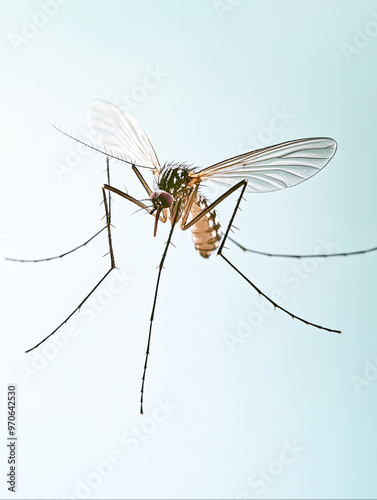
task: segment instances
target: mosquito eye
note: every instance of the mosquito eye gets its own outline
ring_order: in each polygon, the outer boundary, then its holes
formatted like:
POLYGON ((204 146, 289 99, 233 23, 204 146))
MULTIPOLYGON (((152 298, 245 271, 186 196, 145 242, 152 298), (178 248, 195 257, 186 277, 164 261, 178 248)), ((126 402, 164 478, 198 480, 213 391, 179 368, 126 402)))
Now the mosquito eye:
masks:
POLYGON ((154 203, 159 202, 163 209, 164 208, 169 208, 173 202, 174 200, 173 196, 166 192, 162 191, 154 191, 156 192, 151 192, 150 196, 150 200, 154 203))
POLYGON ((163 207, 166 208, 170 207, 174 199, 173 196, 166 192, 162 192, 159 196, 159 199, 163 207))

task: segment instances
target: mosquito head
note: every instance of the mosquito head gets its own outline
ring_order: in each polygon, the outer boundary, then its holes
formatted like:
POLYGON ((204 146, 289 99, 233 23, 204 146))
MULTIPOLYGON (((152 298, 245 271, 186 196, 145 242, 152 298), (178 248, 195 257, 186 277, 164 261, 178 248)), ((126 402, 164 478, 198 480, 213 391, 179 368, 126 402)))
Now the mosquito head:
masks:
POLYGON ((151 200, 156 210, 160 209, 169 208, 173 202, 174 200, 173 196, 165 191, 158 190, 150 193, 150 200, 151 200))
POLYGON ((154 207, 152 213, 156 211, 155 220, 154 233, 155 237, 157 233, 157 226, 160 214, 162 210, 169 208, 172 204, 174 200, 173 196, 165 191, 157 190, 150 193, 150 199, 152 202, 154 207))

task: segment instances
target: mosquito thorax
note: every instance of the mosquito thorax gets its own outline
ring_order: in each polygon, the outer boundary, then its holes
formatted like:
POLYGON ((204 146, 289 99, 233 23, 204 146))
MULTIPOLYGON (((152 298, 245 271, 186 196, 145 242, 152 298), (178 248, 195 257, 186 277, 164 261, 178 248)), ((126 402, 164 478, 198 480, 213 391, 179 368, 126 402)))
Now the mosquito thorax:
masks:
POLYGON ((192 169, 185 164, 170 163, 166 163, 161 169, 158 180, 158 186, 161 190, 171 194, 174 198, 176 200, 182 196, 185 191, 189 188, 191 178, 190 177, 190 172, 192 169))
POLYGON ((160 209, 169 208, 173 202, 174 200, 173 196, 165 191, 159 190, 155 191, 153 191, 150 195, 150 199, 156 209, 160 209))

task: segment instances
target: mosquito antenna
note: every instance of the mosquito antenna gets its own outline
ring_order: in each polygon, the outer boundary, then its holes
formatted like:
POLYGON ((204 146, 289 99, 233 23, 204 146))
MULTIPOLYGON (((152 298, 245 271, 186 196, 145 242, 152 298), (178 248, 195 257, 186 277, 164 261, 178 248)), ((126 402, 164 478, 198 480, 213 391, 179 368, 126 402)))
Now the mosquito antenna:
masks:
POLYGON ((143 410, 144 388, 146 373, 148 361, 148 357, 150 354, 150 346, 151 336, 155 310, 157 301, 157 297, 161 275, 165 259, 167 254, 168 248, 171 242, 173 231, 179 216, 181 203, 181 199, 179 199, 176 209, 175 215, 172 224, 161 261, 160 260, 158 275, 156 284, 154 297, 152 309, 150 318, 150 322, 148 338, 147 347, 145 355, 145 360, 142 379, 141 390, 140 409, 140 413, 143 414, 143 410))
POLYGON ((56 125, 50 122, 51 126, 64 135, 85 146, 95 151, 105 155, 110 158, 133 165, 139 168, 145 168, 154 171, 151 167, 140 165, 128 159, 122 154, 119 152, 112 152, 111 148, 104 146, 103 145, 103 149, 93 143, 87 142, 72 135, 60 128, 56 125))
POLYGON ((318 258, 347 256, 367 253, 372 252, 377 250, 377 247, 357 251, 340 253, 322 254, 311 254, 301 255, 285 254, 281 254, 269 253, 247 248, 242 245, 233 239, 229 237, 227 238, 231 241, 245 252, 248 252, 261 255, 272 257, 295 258, 299 259, 300 258, 318 258))

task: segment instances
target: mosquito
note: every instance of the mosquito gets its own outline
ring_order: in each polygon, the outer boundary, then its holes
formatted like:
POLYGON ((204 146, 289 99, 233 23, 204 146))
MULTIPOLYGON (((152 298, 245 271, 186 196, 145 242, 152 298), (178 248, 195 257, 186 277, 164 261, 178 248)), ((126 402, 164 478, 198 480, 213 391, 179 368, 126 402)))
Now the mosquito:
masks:
MULTIPOLYGON (((330 138, 318 137, 293 140, 236 156, 199 170, 182 163, 165 163, 162 167, 148 137, 134 118, 112 104, 101 100, 91 102, 88 111, 88 125, 93 137, 100 138, 100 145, 94 142, 81 140, 56 127, 62 133, 94 150, 107 156, 107 183, 101 187, 105 211, 106 225, 87 241, 75 248, 56 257, 36 260, 32 262, 55 259, 71 253, 87 244, 103 231, 107 230, 110 261, 110 268, 75 309, 55 330, 26 352, 34 350, 49 338, 77 312, 111 272, 116 268, 111 233, 111 193, 115 194, 131 202, 154 217, 153 235, 157 235, 158 223, 170 221, 171 227, 159 266, 150 319, 140 393, 140 413, 143 414, 145 384, 154 318, 161 275, 174 230, 179 221, 182 231, 191 229, 193 242, 201 257, 207 258, 215 251, 261 296, 278 309, 304 324, 321 330, 341 334, 340 330, 327 327, 307 320, 282 307, 260 289, 223 254, 227 239, 231 240, 243 250, 270 256, 294 258, 315 257, 320 255, 300 255, 272 254, 249 249, 236 242, 229 236, 235 217, 245 193, 268 192, 295 186, 318 173, 333 157, 337 148, 336 141, 330 138), (140 200, 110 185, 109 157, 129 164, 146 192, 148 199, 140 200), (215 208, 236 190, 239 194, 227 227, 223 236, 215 208), (207 181, 212 181, 228 189, 213 202, 209 202, 198 190, 207 181), (148 185, 141 172, 143 168, 154 175, 153 189, 148 185)), ((365 253, 377 250, 375 246, 369 249, 346 253, 326 254, 320 256, 327 257, 365 253)), ((7 259, 22 262, 31 262, 31 260, 7 259)))

